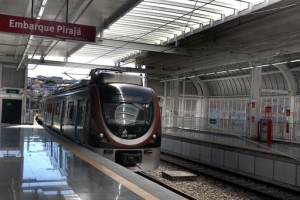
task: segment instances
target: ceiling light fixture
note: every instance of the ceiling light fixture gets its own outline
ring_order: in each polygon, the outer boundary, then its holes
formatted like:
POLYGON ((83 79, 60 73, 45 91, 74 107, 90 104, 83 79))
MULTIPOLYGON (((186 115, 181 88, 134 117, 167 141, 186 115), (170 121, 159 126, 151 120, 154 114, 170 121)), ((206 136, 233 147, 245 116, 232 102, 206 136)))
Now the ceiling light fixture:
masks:
POLYGON ((252 69, 254 67, 245 67, 247 68, 242 68, 242 70, 248 69, 252 69))
POLYGON ((300 60, 300 59, 296 60, 289 61, 292 62, 299 62, 300 60))
POLYGON ((271 65, 269 64, 264 64, 266 65, 261 65, 255 67, 263 67, 271 65))
POLYGON ((275 65, 284 64, 288 62, 280 62, 278 63, 274 63, 271 65, 275 65))
POLYGON ((238 71, 240 69, 231 69, 233 70, 228 70, 228 72, 238 71))

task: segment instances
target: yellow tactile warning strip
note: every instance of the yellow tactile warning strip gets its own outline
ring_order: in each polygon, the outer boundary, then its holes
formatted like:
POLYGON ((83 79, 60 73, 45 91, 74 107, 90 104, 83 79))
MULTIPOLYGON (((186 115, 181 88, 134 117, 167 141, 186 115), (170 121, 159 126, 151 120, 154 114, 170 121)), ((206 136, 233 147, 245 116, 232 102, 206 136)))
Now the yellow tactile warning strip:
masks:
MULTIPOLYGON (((116 181, 120 183, 136 194, 145 199, 158 200, 158 198, 149 193, 136 185, 125 179, 114 172, 110 170, 102 165, 96 162, 87 156, 80 152, 76 150, 70 146, 65 143, 61 141, 58 142, 60 143, 74 154, 79 157, 86 162, 90 164, 101 171, 102 172, 116 181)), ((56 139, 58 139, 50 134, 48 135, 50 135, 56 139)))

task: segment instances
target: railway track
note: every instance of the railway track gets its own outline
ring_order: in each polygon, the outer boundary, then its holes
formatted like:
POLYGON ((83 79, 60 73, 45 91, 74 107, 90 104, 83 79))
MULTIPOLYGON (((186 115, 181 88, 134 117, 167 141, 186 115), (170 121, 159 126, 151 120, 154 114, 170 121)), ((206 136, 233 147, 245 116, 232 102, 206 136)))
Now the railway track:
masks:
POLYGON ((237 174, 223 170, 204 165, 197 163, 178 157, 164 153, 161 153, 161 160, 182 168, 191 172, 195 174, 200 174, 217 180, 228 184, 233 186, 255 194, 268 199, 282 199, 286 200, 287 199, 291 200, 295 199, 300 199, 300 192, 292 189, 280 187, 280 186, 269 183, 252 178, 247 177, 237 174))
POLYGON ((178 189, 172 187, 167 184, 166 184, 151 176, 144 172, 136 172, 136 173, 145 178, 147 178, 147 179, 160 185, 163 187, 164 187, 177 194, 187 199, 192 200, 197 200, 197 199, 179 190, 176 190, 178 189))

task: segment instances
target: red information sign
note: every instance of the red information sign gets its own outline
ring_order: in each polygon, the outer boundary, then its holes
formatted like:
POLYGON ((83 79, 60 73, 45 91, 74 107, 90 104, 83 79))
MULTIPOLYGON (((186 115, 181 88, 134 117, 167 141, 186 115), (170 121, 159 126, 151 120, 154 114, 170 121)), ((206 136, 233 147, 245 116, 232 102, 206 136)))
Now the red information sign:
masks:
POLYGON ((72 40, 90 42, 95 42, 96 34, 96 26, 90 26, 75 24, 67 23, 52 21, 44 20, 40 20, 32 18, 29 18, 14 16, 0 14, 0 32, 6 32, 11 33, 24 34, 40 36, 56 38, 63 40, 72 40))

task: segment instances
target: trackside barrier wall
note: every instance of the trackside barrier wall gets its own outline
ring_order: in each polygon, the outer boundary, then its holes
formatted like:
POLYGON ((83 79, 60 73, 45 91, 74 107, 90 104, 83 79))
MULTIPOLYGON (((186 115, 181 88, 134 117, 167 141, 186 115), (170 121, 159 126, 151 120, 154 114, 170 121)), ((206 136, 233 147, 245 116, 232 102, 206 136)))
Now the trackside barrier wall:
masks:
POLYGON ((161 147, 161 151, 195 161, 201 163, 232 171, 251 177, 272 182, 276 184, 281 184, 300 190, 300 164, 297 160, 270 152, 264 151, 265 150, 259 151, 248 148, 235 147, 226 145, 194 140, 164 134, 162 140, 161 147))

